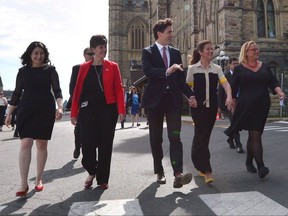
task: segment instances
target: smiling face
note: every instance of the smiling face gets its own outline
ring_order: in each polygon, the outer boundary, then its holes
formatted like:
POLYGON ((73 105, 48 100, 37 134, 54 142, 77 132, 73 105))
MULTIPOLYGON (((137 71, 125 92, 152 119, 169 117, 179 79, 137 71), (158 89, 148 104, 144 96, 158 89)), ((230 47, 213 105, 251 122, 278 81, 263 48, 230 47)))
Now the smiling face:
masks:
POLYGON ((258 60, 259 58, 259 53, 260 49, 258 48, 256 43, 251 43, 247 50, 246 49, 246 53, 248 61, 250 60, 254 61, 252 60, 258 60))
POLYGON ((167 26, 165 30, 162 32, 158 31, 157 33, 158 37, 157 41, 162 45, 165 46, 171 44, 173 36, 173 30, 171 26, 167 26))
POLYGON ((95 55, 95 57, 99 58, 100 59, 104 59, 106 57, 107 51, 107 45, 97 45, 96 47, 91 49, 92 51, 95 55))
POLYGON ((200 52, 199 53, 201 57, 201 59, 204 59, 208 61, 211 61, 213 57, 213 48, 211 43, 207 43, 209 44, 205 44, 203 49, 198 51, 200 52))
POLYGON ((32 51, 30 58, 31 56, 31 62, 32 62, 31 66, 34 67, 40 67, 44 65, 45 55, 44 50, 42 48, 38 47, 37 47, 32 51))

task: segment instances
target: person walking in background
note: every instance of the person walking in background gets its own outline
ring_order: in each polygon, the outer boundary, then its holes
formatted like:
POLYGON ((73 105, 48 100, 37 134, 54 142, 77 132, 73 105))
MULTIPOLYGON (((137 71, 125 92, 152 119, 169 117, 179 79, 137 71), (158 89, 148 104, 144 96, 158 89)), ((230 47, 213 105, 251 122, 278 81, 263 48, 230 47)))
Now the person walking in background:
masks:
POLYGON ((157 21, 153 28, 153 32, 156 43, 143 49, 142 54, 142 64, 144 73, 148 78, 148 83, 142 99, 142 107, 147 109, 147 117, 149 124, 149 132, 150 144, 152 152, 154 167, 154 173, 157 174, 157 182, 160 184, 166 184, 166 179, 164 173, 164 169, 162 165, 163 153, 162 145, 163 139, 163 126, 164 116, 166 116, 166 120, 169 140, 170 144, 170 159, 174 174, 173 188, 179 188, 186 184, 190 183, 192 177, 192 173, 183 174, 183 146, 180 138, 181 128, 181 110, 183 102, 183 92, 188 99, 190 103, 193 99, 193 92, 185 82, 185 77, 182 66, 181 54, 179 50, 169 45, 171 42, 173 37, 172 20, 169 18, 157 21))
POLYGON ((13 131, 14 129, 14 132, 13 137, 15 138, 19 137, 19 135, 17 125, 17 108, 16 106, 12 114, 11 125, 13 131))
POLYGON ((49 53, 45 45, 38 41, 33 41, 28 47, 21 57, 23 67, 20 68, 16 79, 16 86, 11 99, 5 123, 9 128, 11 122, 12 114, 17 104, 17 126, 21 141, 19 157, 19 162, 21 181, 21 186, 15 196, 25 196, 29 190, 28 181, 28 175, 31 158, 31 151, 34 139, 36 141, 37 153, 37 169, 35 191, 42 191, 44 186, 42 181, 43 176, 43 172, 47 158, 47 144, 51 137, 55 120, 59 120, 62 118, 63 110, 63 100, 58 75, 54 66, 48 65, 50 61, 49 57, 49 53), (55 105, 55 97, 58 106, 57 111, 55 105))
POLYGON ((186 81, 192 88, 195 94, 196 99, 190 109, 191 115, 195 126, 194 129, 194 138, 193 138, 191 155, 194 166, 200 173, 200 175, 204 177, 206 184, 214 181, 212 174, 212 170, 210 162, 210 158, 209 143, 212 130, 215 123, 218 106, 217 99, 217 89, 219 81, 225 91, 227 96, 225 104, 229 111, 232 107, 232 99, 230 86, 220 66, 212 63, 213 53, 212 43, 208 40, 204 40, 199 42, 196 48, 193 52, 193 54, 190 67, 188 69, 186 81))
MULTIPOLYGON (((225 104, 226 99, 227 97, 225 92, 222 86, 220 85, 219 84, 218 93, 218 104, 220 111, 224 116, 229 118, 230 124, 231 124, 233 113, 229 110, 227 108, 225 104)), ((239 131, 236 131, 233 135, 228 138, 227 141, 231 149, 235 149, 235 145, 236 143, 236 148, 238 153, 242 153, 244 152, 240 140, 240 135, 239 131), (235 144, 234 142, 235 140, 235 144)), ((230 85, 231 85, 231 81, 233 74, 234 68, 239 64, 237 58, 234 57, 229 59, 229 69, 225 74, 225 76, 230 85)))
MULTIPOLYGON (((75 64, 72 68, 72 72, 69 85, 69 91, 70 97, 67 104, 66 109, 71 109, 71 107, 73 95, 74 90, 77 79, 80 66, 80 64, 76 65, 75 64)), ((78 158, 80 154, 81 144, 81 133, 80 126, 81 125, 77 124, 76 125, 74 128, 74 138, 75 148, 73 153, 73 157, 76 159, 78 158)), ((84 49, 83 54, 85 61, 86 62, 91 61, 93 58, 94 54, 89 47, 88 47, 84 49)))
POLYGON ((96 175, 97 184, 104 190, 108 188, 113 143, 118 114, 121 123, 125 115, 124 95, 121 76, 117 63, 104 59, 107 52, 107 38, 103 35, 93 35, 90 40, 90 46, 91 50, 94 54, 94 60, 84 63, 80 66, 79 75, 76 83, 72 101, 71 114, 71 122, 73 125, 80 124, 82 141, 82 165, 89 174, 84 184, 84 188, 87 189, 91 187, 96 175), (97 148, 98 150, 98 159, 97 156, 97 148))
POLYGON ((240 88, 240 93, 238 98, 236 107, 230 127, 225 130, 225 134, 229 137, 233 135, 234 133, 243 129, 248 131, 246 166, 248 172, 257 173, 258 168, 258 174, 260 178, 264 178, 269 173, 269 169, 265 165, 263 159, 262 135, 270 107, 270 99, 268 87, 273 91, 273 94, 277 94, 280 100, 284 100, 285 95, 280 87, 279 83, 267 64, 259 61, 259 49, 255 41, 248 41, 242 45, 239 57, 240 65, 235 68, 232 79, 232 87, 233 99, 236 100, 238 91, 240 88), (253 164, 253 159, 255 159, 257 166, 257 170, 253 164))
POLYGON ((141 97, 137 90, 138 89, 134 86, 133 85, 130 89, 130 92, 128 100, 129 107, 131 108, 131 113, 132 127, 134 127, 134 123, 136 122, 137 127, 140 126, 139 121, 139 116, 141 100, 141 97))
POLYGON ((0 91, 0 131, 2 131, 2 128, 4 124, 5 116, 6 109, 8 105, 8 102, 6 97, 4 97, 4 92, 2 91, 0 91))
POLYGON ((126 112, 125 110, 125 115, 122 121, 121 122, 121 126, 122 130, 124 128, 124 124, 126 120, 126 116, 128 112, 128 104, 129 92, 126 91, 126 85, 123 85, 124 99, 125 108, 126 112))

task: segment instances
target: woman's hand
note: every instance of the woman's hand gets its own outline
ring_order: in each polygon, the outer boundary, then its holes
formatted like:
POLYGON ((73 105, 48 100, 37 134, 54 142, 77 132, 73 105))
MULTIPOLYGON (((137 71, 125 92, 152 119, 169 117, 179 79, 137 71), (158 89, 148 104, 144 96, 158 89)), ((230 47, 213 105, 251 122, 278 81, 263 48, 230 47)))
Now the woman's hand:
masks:
POLYGON ((226 102, 225 100, 225 105, 229 111, 234 112, 234 107, 235 109, 234 105, 234 101, 231 97, 227 97, 226 102))
POLYGON ((70 120, 73 125, 76 126, 77 122, 77 118, 73 118, 73 116, 70 120))
POLYGON ((196 96, 191 96, 188 100, 189 105, 194 108, 198 107, 197 106, 197 101, 195 97, 196 96))
POLYGON ((56 111, 56 115, 55 116, 56 120, 60 120, 62 118, 63 114, 63 108, 58 108, 56 111))
POLYGON ((12 114, 7 114, 5 121, 5 125, 9 128, 10 128, 12 118, 12 114))
POLYGON ((119 114, 119 120, 120 122, 124 120, 125 116, 125 114, 119 114))

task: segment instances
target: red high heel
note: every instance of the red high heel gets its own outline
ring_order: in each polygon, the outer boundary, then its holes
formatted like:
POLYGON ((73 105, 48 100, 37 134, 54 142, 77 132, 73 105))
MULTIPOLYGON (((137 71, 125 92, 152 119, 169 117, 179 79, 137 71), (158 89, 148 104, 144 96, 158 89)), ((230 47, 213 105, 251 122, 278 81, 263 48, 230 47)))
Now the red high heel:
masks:
POLYGON ((104 183, 100 185, 101 189, 105 190, 108 189, 109 185, 105 183, 104 183))
POLYGON ((93 180, 88 181, 86 180, 84 184, 84 188, 87 189, 88 189, 92 186, 94 178, 95 178, 95 176, 91 179, 93 180))
POLYGON ((24 191, 20 191, 16 192, 16 196, 26 196, 28 192, 29 188, 28 185, 27 187, 24 191))
POLYGON ((44 188, 44 186, 42 185, 38 186, 40 185, 35 186, 36 193, 37 192, 39 192, 43 190, 44 188))

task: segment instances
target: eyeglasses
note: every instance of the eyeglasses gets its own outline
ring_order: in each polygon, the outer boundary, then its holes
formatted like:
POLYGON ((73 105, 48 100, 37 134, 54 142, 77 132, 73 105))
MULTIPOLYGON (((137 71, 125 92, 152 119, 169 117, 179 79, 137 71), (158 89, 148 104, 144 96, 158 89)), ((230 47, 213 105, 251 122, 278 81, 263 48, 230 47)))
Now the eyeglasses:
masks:
POLYGON ((260 51, 260 49, 258 48, 251 48, 247 50, 255 51, 253 52, 257 51, 260 51))
POLYGON ((86 55, 93 56, 95 54, 93 53, 85 53, 86 55))

